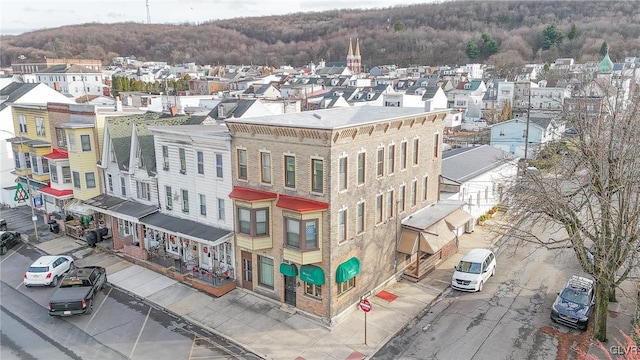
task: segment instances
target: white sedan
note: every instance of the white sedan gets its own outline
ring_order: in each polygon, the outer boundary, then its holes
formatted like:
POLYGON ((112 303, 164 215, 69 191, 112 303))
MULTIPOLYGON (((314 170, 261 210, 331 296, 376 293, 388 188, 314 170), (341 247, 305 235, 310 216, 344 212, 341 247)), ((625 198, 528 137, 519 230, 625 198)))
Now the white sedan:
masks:
POLYGON ((54 287, 58 285, 59 280, 62 279, 67 272, 74 267, 73 257, 64 255, 47 255, 39 258, 32 264, 24 275, 24 279, 23 282, 26 287, 35 285, 50 286, 54 287))

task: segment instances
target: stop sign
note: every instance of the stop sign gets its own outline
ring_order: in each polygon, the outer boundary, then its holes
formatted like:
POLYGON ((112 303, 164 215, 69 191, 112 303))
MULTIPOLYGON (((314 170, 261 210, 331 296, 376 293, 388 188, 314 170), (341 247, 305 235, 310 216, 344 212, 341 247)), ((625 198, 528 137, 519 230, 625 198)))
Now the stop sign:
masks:
POLYGON ((370 312, 371 310, 371 304, 367 299, 363 299, 359 304, 359 308, 360 307, 362 311, 366 312, 370 312))

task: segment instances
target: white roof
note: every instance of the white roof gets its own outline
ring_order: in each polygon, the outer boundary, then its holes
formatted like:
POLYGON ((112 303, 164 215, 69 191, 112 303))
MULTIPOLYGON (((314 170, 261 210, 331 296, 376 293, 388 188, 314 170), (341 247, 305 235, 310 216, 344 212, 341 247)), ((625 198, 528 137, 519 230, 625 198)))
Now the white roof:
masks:
POLYGON ((468 252, 462 259, 461 261, 472 262, 478 263, 484 261, 485 257, 489 254, 493 252, 487 249, 481 249, 477 248, 479 249, 473 249, 468 252))

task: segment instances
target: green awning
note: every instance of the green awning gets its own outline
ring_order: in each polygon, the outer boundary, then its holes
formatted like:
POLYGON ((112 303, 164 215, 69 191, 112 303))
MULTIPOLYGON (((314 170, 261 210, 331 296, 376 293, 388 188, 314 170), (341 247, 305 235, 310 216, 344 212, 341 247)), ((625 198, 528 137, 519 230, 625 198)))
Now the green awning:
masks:
POLYGON ((360 273, 360 261, 356 257, 352 257, 352 258, 346 261, 339 265, 336 271, 336 282, 339 283, 346 282, 360 273))
POLYGON ((323 285, 325 282, 325 278, 323 269, 319 267, 312 265, 302 265, 300 269, 300 280, 306 282, 311 283, 317 285, 323 285))
POLYGON ((298 270, 295 264, 291 264, 281 263, 280 266, 280 273, 286 276, 289 276, 294 277, 298 275, 298 270))

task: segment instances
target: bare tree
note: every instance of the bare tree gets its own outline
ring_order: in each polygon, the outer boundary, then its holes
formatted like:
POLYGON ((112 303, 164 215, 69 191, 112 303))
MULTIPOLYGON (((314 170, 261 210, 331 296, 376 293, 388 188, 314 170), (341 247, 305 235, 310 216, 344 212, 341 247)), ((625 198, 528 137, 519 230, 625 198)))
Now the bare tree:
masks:
POLYGON ((521 240, 535 242, 550 249, 572 247, 583 269, 595 279, 596 296, 594 338, 606 342, 607 307, 610 301, 616 301, 616 289, 634 271, 638 271, 640 243, 640 146, 640 92, 628 79, 616 78, 599 78, 582 85, 565 105, 564 116, 568 127, 575 129, 574 136, 566 140, 543 171, 525 171, 521 178, 509 189, 510 207, 519 209, 524 215, 519 222, 506 227, 521 240), (549 240, 534 235, 533 227, 542 227, 549 229, 561 228, 549 240))

